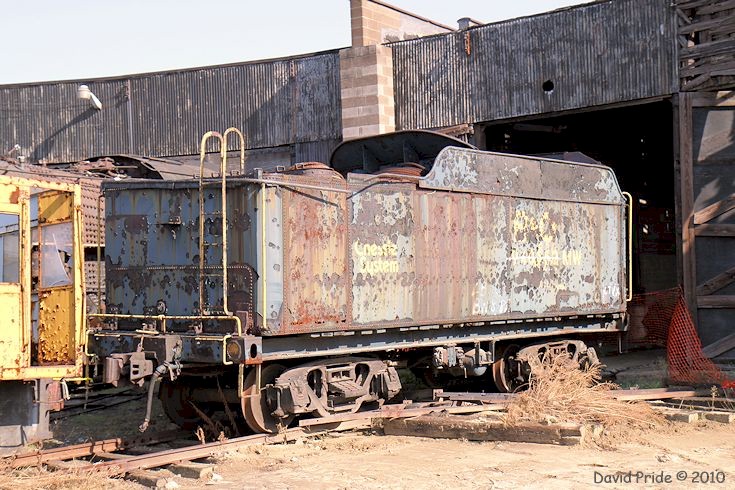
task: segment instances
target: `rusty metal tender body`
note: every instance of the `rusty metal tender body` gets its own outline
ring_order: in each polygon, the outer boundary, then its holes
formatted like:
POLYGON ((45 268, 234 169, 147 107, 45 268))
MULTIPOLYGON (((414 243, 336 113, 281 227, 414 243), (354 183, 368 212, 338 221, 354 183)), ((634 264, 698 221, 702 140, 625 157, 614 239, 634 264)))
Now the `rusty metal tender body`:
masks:
MULTIPOLYGON (((107 327, 91 335, 91 349, 101 357, 118 356, 107 364, 109 381, 117 381, 123 373, 151 374, 154 364, 177 363, 190 367, 226 373, 232 363, 240 365, 240 392, 254 398, 262 385, 269 385, 263 411, 276 414, 309 412, 315 401, 294 405, 295 380, 283 373, 300 359, 331 358, 335 363, 310 361, 321 368, 324 386, 354 400, 365 394, 354 384, 337 390, 330 369, 355 378, 355 361, 338 357, 360 355, 431 370, 435 374, 484 375, 486 367, 496 365, 495 378, 502 389, 512 389, 518 368, 507 359, 534 339, 589 335, 623 330, 626 300, 626 205, 612 170, 608 167, 478 151, 454 139, 421 132, 347 143, 358 152, 338 148, 333 168, 320 164, 302 164, 280 172, 227 177, 224 214, 219 206, 223 196, 218 186, 202 187, 195 181, 106 183, 107 327), (390 146, 390 137, 404 142, 413 137, 411 159, 420 165, 382 166, 375 147, 362 163, 349 161, 376 141, 390 146), (278 362, 280 367, 269 379, 246 382, 248 367, 278 362), (222 288, 221 277, 221 264, 222 248, 215 245, 226 227, 227 287, 222 288), (137 351, 148 367, 126 371, 130 354, 137 351), (224 290, 233 321, 222 322, 224 290), (415 147, 423 141, 436 149, 425 154, 415 147)), ((393 373, 365 367, 387 394, 394 391, 393 373)), ((568 349, 585 353, 583 342, 571 342, 568 349)))

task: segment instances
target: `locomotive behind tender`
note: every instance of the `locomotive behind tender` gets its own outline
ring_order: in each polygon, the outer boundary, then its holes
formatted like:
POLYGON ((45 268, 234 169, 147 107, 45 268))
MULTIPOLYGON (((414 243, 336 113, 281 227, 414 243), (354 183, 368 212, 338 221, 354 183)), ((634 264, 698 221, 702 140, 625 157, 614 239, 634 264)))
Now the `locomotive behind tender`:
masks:
MULTIPOLYGON (((106 314, 98 314, 103 326, 89 333, 89 351, 103 361, 106 382, 152 383, 162 382, 159 395, 166 413, 181 426, 190 426, 218 403, 240 404, 248 427, 257 432, 274 431, 301 415, 326 417, 384 403, 402 390, 396 368, 407 367, 435 386, 469 379, 487 390, 513 391, 528 380, 528 358, 561 351, 583 364, 597 362, 596 353, 584 342, 625 329, 628 280, 626 200, 610 167, 480 151, 458 140, 426 131, 409 131, 345 142, 335 150, 330 166, 310 162, 275 171, 227 172, 227 153, 222 153, 222 175, 174 182, 134 180, 104 183, 106 218, 106 314)), ((226 136, 211 132, 203 141, 213 136, 226 148, 226 136)))

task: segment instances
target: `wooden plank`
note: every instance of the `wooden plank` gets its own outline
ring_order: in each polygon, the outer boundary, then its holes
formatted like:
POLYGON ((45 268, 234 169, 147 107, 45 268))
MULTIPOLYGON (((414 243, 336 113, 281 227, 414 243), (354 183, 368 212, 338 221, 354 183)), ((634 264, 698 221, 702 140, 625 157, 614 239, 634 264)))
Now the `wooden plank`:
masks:
POLYGON ((702 392, 692 389, 676 390, 664 388, 662 389, 650 389, 628 390, 614 390, 609 393, 612 397, 622 401, 649 400, 658 400, 674 398, 683 398, 696 396, 702 392))
POLYGON ((695 58, 713 56, 723 54, 731 54, 735 48, 735 39, 725 39, 695 45, 693 46, 681 49, 679 53, 679 59, 684 60, 690 58, 695 58))
POLYGON ((716 202, 698 211, 694 215, 694 224, 697 225, 706 223, 712 219, 734 208, 735 208, 735 194, 732 194, 725 199, 716 202))
POLYGON ((706 346, 702 348, 702 352, 705 356, 709 358, 713 358, 718 356, 730 350, 735 349, 735 332, 706 346))
POLYGON ((698 396, 694 397, 690 397, 685 399, 671 399, 671 403, 676 403, 692 405, 705 406, 710 408, 725 409, 735 409, 735 399, 731 398, 704 396, 698 396))
POLYGON ((681 8, 676 8, 675 11, 676 15, 678 16, 681 21, 679 24, 680 28, 679 29, 681 32, 681 28, 686 26, 687 25, 691 24, 692 20, 692 19, 683 12, 681 8))
POLYGON ((502 441, 565 445, 579 444, 585 437, 589 437, 595 433, 595 429, 576 424, 542 424, 526 422, 510 425, 502 421, 491 421, 449 416, 445 417, 425 416, 407 419, 399 419, 384 421, 383 430, 386 435, 408 436, 453 439, 462 439, 476 441, 502 441))
POLYGON ((699 308, 707 308, 711 309, 720 308, 735 308, 735 295, 710 295, 706 296, 697 296, 697 304, 699 308))
POLYGON ((729 16, 725 17, 697 21, 689 23, 678 28, 678 34, 687 34, 704 30, 708 30, 713 28, 731 24, 735 25, 735 18, 729 16))
POLYGON ((735 237, 735 224, 703 224, 694 227, 696 237, 697 236, 706 236, 729 237, 735 237))
MULTIPOLYGON (((680 69, 680 78, 686 78, 704 74, 708 74, 712 75, 714 71, 732 69, 735 65, 735 61, 728 60, 723 62, 707 62, 699 63, 685 67, 680 69)), ((703 106, 698 103, 696 94, 692 106, 699 107, 703 106)), ((714 96, 716 93, 710 93, 714 96)), ((709 92, 704 94, 710 94, 709 92)))
POLYGON ((709 82, 712 76, 708 73, 700 75, 689 81, 683 84, 681 88, 682 91, 690 91, 702 86, 709 82))
POLYGON ((714 2, 710 1, 709 5, 703 6, 697 10, 696 16, 716 13, 727 10, 735 9, 735 0, 728 0, 730 1, 718 2, 714 2))
POLYGON ((698 296, 710 295, 717 291, 734 282, 735 282, 735 266, 697 286, 696 292, 698 296))
POLYGON ((689 9, 701 7, 710 4, 713 0, 680 0, 675 2, 675 6, 681 9, 689 9))
POLYGON ((299 427, 309 427, 313 426, 334 424, 354 420, 366 420, 386 418, 399 418, 423 416, 433 413, 441 412, 453 414, 462 414, 497 411, 505 408, 505 404, 487 404, 481 405, 448 406, 429 406, 417 408, 401 408, 404 406, 385 406, 381 409, 354 413, 337 415, 311 419, 303 419, 299 421, 299 427))

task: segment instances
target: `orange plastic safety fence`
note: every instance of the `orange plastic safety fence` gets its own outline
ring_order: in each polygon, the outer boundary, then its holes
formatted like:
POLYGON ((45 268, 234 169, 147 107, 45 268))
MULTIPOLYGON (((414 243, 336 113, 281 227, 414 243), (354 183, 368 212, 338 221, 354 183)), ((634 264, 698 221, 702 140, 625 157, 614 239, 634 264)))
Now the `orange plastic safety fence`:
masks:
POLYGON ((632 344, 661 346, 666 348, 669 378, 673 381, 690 384, 717 384, 725 388, 735 388, 735 381, 728 378, 710 359, 703 355, 701 342, 681 289, 675 288, 667 290, 636 295, 629 305, 630 323, 628 342, 632 344))

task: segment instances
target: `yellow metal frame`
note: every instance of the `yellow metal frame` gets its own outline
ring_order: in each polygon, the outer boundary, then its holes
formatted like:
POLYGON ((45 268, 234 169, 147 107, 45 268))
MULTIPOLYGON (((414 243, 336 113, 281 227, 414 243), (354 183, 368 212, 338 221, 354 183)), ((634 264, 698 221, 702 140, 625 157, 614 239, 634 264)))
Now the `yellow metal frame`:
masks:
POLYGON ((206 143, 211 138, 216 138, 220 143, 220 178, 222 235, 221 236, 222 244, 221 259, 222 265, 223 311, 226 317, 233 316, 228 307, 227 295, 228 287, 227 266, 228 262, 227 249, 227 224, 226 179, 227 167, 226 169, 227 152, 225 138, 219 133, 212 130, 203 135, 200 145, 199 199, 199 269, 200 273, 199 284, 199 304, 200 312, 203 312, 205 284, 206 276, 204 272, 206 264, 205 242, 205 192, 206 184, 204 174, 204 164, 206 152, 206 143))
POLYGON ((622 192, 628 202, 627 236, 627 287, 626 302, 631 302, 633 295, 633 248, 632 244, 633 240, 633 198, 631 194, 627 192, 622 192))
MULTIPOLYGON (((78 184, 64 183, 54 183, 16 177, 0 176, 0 212, 18 214, 20 235, 19 256, 20 318, 9 318, 5 316, 0 322, 0 336, 5 337, 17 334, 19 328, 19 353, 2 352, 0 356, 0 380, 27 380, 45 378, 77 378, 82 376, 85 362, 86 335, 84 298, 82 232, 81 189, 78 184), (34 188, 50 191, 58 191, 68 193, 72 198, 72 208, 70 214, 72 229, 73 290, 72 294, 74 311, 72 316, 73 330, 74 364, 32 366, 31 351, 32 334, 31 329, 32 316, 31 293, 31 252, 33 245, 31 235, 30 200, 34 188)), ((0 309, 5 312, 12 311, 7 304, 2 304, 8 299, 3 297, 0 301, 0 309)), ((2 285, 16 287, 15 283, 2 285)))

